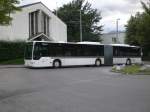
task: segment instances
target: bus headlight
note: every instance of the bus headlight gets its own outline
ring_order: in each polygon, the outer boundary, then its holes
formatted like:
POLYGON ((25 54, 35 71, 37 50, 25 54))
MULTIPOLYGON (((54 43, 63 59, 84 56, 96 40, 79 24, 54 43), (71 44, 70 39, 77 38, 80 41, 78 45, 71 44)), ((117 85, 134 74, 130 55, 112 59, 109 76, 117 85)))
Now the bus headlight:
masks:
POLYGON ((35 64, 35 62, 31 61, 30 63, 31 65, 35 64))

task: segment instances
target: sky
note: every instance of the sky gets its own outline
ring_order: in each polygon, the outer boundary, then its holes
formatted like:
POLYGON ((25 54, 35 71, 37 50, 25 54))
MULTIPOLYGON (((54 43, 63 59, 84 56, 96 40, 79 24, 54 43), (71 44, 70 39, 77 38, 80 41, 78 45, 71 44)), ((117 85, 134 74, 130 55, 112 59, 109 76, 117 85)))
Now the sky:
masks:
MULTIPOLYGON (((124 27, 127 23, 127 22, 131 16, 131 15, 135 15, 136 12, 142 12, 142 7, 140 2, 141 0, 89 0, 85 0, 92 4, 92 8, 97 8, 101 13, 102 19, 99 24, 104 26, 103 29, 103 33, 107 33, 112 31, 116 31, 116 20, 119 19, 118 23, 119 27, 119 31, 124 31, 125 29, 125 27, 124 27)), ((43 3, 51 10, 56 9, 59 7, 63 6, 63 4, 66 4, 73 0, 22 0, 20 5, 24 5, 27 4, 41 1, 43 3)), ((143 0, 141 1, 144 1, 146 4, 147 0, 143 0)))

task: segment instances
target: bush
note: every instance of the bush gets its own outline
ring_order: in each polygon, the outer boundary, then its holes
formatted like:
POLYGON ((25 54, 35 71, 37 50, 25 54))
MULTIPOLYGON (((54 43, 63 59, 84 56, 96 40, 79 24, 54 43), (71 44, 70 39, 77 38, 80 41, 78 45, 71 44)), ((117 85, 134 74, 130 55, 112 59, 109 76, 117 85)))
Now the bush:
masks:
POLYGON ((25 46, 25 42, 5 42, 1 41, 0 44, 0 62, 7 61, 8 60, 23 59, 24 55, 25 46))

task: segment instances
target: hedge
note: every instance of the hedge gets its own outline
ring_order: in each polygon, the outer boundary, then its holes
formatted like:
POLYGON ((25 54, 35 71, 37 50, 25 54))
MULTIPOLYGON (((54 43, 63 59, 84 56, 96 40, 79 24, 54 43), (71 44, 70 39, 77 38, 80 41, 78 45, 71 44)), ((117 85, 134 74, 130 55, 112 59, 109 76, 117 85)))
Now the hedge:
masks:
POLYGON ((144 46, 143 49, 143 60, 146 61, 150 61, 150 46, 144 46))
POLYGON ((5 42, 1 41, 0 44, 0 62, 10 60, 18 59, 19 58, 23 58, 24 57, 25 43, 26 42, 5 42))

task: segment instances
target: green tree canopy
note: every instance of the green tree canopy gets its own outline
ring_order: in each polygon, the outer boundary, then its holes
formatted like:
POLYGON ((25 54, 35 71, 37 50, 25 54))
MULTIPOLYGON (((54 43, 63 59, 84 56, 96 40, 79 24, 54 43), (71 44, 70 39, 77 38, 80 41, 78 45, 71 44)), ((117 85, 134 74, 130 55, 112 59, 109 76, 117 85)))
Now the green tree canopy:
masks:
POLYGON ((12 19, 12 17, 10 17, 10 13, 15 13, 13 12, 17 11, 21 9, 15 5, 20 3, 19 2, 18 0, 0 0, 0 25, 8 25, 12 19))
POLYGON ((126 43, 133 45, 140 45, 140 43, 139 38, 140 40, 139 34, 139 32, 140 28, 139 30, 140 22, 138 21, 142 21, 139 19, 142 19, 142 14, 138 13, 134 16, 131 16, 130 20, 129 20, 127 25, 126 26, 126 43))
MULTIPOLYGON (((101 19, 101 13, 96 9, 94 9, 92 8, 90 3, 89 2, 85 2, 85 0, 73 0, 73 1, 69 3, 62 6, 63 7, 58 8, 57 13, 58 17, 64 21, 67 25, 68 29, 68 41, 75 42, 80 41, 80 11, 81 9, 82 19, 82 25, 83 41, 101 41, 100 37, 102 29, 102 27, 99 23, 101 19)), ((55 13, 57 12, 55 11, 54 11, 55 13)))
POLYGON ((131 16, 131 17, 126 26, 126 43, 133 45, 139 45, 144 48, 144 49, 149 56, 150 54, 149 50, 150 48, 150 3, 149 1, 146 5, 144 2, 141 2, 142 6, 143 6, 144 12, 140 13, 138 12, 135 16, 131 16))
POLYGON ((143 13, 139 13, 139 11, 135 16, 131 16, 131 17, 126 26, 126 43, 128 43, 134 45, 149 46, 150 46, 150 26, 149 28, 150 24, 150 2, 147 4, 146 4, 143 2, 141 2, 141 3, 143 7, 144 11, 143 13))

